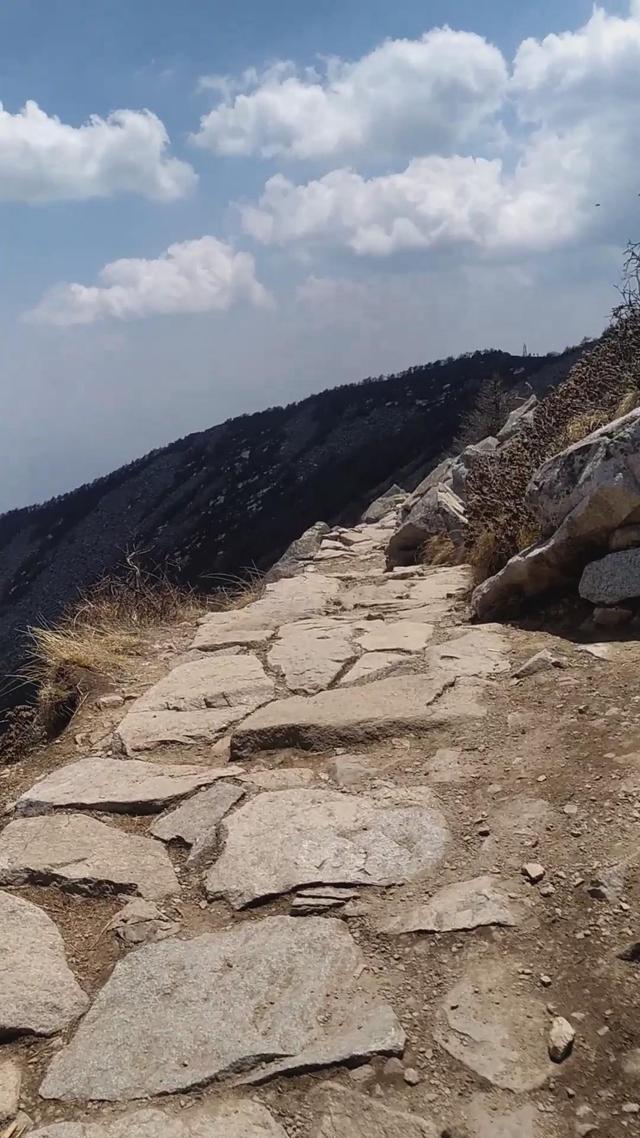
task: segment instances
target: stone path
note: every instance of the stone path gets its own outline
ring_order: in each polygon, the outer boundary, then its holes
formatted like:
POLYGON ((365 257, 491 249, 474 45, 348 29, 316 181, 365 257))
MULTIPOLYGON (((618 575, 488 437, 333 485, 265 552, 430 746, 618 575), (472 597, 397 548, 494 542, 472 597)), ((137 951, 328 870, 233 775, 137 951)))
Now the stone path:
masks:
MULTIPOLYGON (((613 1014, 603 1003, 600 1026, 583 1039, 580 963, 593 944, 566 915, 571 902, 617 906, 597 927, 625 946, 638 937, 628 898, 640 810, 637 755, 620 758, 616 777, 631 809, 584 852, 585 874, 571 874, 567 842, 582 843, 587 805, 573 806, 577 776, 564 757, 581 735, 580 677, 609 666, 610 652, 567 654, 573 668, 533 675, 518 667, 541 646, 522 633, 463 623, 469 573, 465 567, 384 571, 384 551, 395 520, 392 514, 348 530, 331 530, 294 561, 298 575, 268 584, 261 598, 239 610, 212 614, 201 622, 186 657, 124 710, 109 746, 63 760, 53 745, 37 780, 24 765, 0 835, 0 1126, 22 1106, 35 1138, 442 1138, 549 1138, 633 1132, 636 1114, 622 1107, 640 1097, 640 1035, 627 1028, 622 1057, 606 1050, 613 1014), (566 1016, 578 1032, 572 1053, 560 1064, 550 1061, 548 1036, 554 1016, 566 1016), (593 1094, 595 1072, 619 1070, 630 1091, 616 1108, 593 1094), (561 747, 553 724, 573 698, 561 747)), ((584 968, 609 992, 606 951, 601 947, 584 968)), ((616 975, 632 984, 634 965, 615 958, 616 975)))

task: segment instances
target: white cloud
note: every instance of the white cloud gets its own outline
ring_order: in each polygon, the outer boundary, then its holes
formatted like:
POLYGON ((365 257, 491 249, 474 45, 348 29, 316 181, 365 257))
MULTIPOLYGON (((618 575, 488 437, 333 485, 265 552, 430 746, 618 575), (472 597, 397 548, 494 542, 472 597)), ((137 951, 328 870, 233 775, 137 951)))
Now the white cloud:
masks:
POLYGON ((507 66, 500 50, 476 34, 435 28, 416 40, 388 40, 355 62, 329 59, 321 75, 311 71, 300 72, 292 64, 280 63, 260 74, 248 71, 240 81, 214 78, 204 83, 221 94, 219 103, 203 117, 194 141, 200 146, 225 155, 281 156, 296 159, 318 159, 369 151, 377 154, 416 153, 455 148, 488 129, 503 100, 508 80, 507 66))
POLYGON ((624 242, 638 222, 640 119, 640 0, 627 18, 613 17, 596 7, 584 28, 520 44, 502 112, 506 144, 498 157, 476 140, 471 153, 454 154, 426 149, 399 172, 368 177, 345 166, 300 185, 280 173, 268 180, 258 204, 240 207, 244 230, 263 244, 308 248, 316 244, 342 246, 361 256, 384 257, 400 251, 465 246, 488 255, 546 250, 589 236, 624 242))
POLYGON ((246 301, 257 306, 270 304, 269 295, 256 278, 254 258, 248 253, 234 251, 231 246, 210 236, 172 245, 157 259, 121 259, 108 264, 100 272, 98 285, 88 286, 76 283, 62 284, 50 289, 27 318, 33 321, 61 326, 88 324, 107 318, 129 320, 155 315, 169 315, 226 310, 236 301, 246 301))
POLYGON ((576 224, 578 204, 572 194, 557 195, 555 184, 541 182, 537 176, 537 165, 520 167, 514 176, 506 176, 500 159, 433 156, 415 160, 401 173, 367 179, 349 169, 336 170, 315 181, 297 186, 279 174, 268 181, 258 206, 246 206, 241 214, 245 231, 263 244, 288 244, 296 242, 318 242, 345 245, 358 255, 385 256, 402 250, 435 248, 462 243, 490 250, 515 246, 542 249, 572 234, 576 224))
POLYGON ((0 199, 35 203, 56 200, 80 200, 127 192, 136 193, 165 202, 185 196, 196 184, 197 176, 190 165, 168 154, 169 140, 165 127, 158 117, 149 111, 117 110, 105 119, 95 115, 78 128, 49 115, 30 100, 19 113, 12 114, 0 105, 0 199))

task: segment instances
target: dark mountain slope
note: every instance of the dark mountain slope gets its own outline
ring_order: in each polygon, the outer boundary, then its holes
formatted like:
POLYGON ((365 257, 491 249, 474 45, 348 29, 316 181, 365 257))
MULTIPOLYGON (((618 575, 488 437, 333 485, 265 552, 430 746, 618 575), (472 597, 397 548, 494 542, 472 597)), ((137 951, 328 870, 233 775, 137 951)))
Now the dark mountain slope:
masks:
MULTIPOLYGON (((70 493, 39 506, 13 511, 0 517, 0 664, 5 674, 14 674, 24 653, 24 630, 34 622, 53 621, 80 591, 120 564, 130 548, 143 549, 149 564, 166 564, 175 577, 210 591, 218 574, 240 574, 249 567, 267 568, 306 527, 317 520, 353 520, 378 491, 399 478, 410 489, 447 448, 481 381, 498 370, 509 386, 542 390, 564 378, 581 350, 575 349, 556 356, 532 357, 489 351, 418 367, 398 375, 327 390, 300 403, 243 416, 178 441, 70 493)), ((16 702, 7 685, 0 707, 16 702)))

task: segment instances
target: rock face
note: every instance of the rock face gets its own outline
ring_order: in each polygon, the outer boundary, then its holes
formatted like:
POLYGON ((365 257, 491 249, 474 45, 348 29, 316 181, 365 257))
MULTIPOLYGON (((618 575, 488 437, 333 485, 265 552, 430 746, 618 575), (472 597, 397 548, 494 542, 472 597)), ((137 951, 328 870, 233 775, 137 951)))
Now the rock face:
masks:
POLYGON ((468 930, 483 926, 514 926, 520 923, 523 913, 523 906, 511 898, 518 888, 512 883, 487 875, 441 888, 425 905, 409 906, 404 903, 392 902, 385 910, 385 914, 378 926, 381 932, 394 935, 412 932, 446 932, 456 930, 468 930))
POLYGON ((403 882, 430 871, 441 859, 450 834, 433 793, 427 790, 383 790, 355 796, 332 791, 303 789, 262 793, 235 812, 223 825, 225 838, 223 852, 207 876, 206 886, 209 897, 225 896, 236 909, 262 898, 286 892, 299 886, 319 883, 385 885, 403 882))
POLYGON ((67 814, 14 820, 0 833, 0 884, 8 885, 57 883, 69 890, 84 893, 110 892, 135 893, 150 900, 179 892, 179 884, 170 861, 162 845, 152 839, 129 834, 90 817, 74 814, 67 814))
POLYGON ((572 579, 594 555, 607 548, 610 534, 622 526, 635 523, 640 504, 640 410, 612 422, 543 464, 528 485, 528 501, 539 519, 544 539, 513 557, 502 570, 475 590, 472 603, 473 611, 478 618, 485 619, 498 611, 511 600, 531 596, 572 579))
POLYGON ((242 1082, 260 1081, 284 1071, 299 1071, 380 1052, 393 1054, 403 1049, 404 1035, 390 1008, 380 1000, 363 971, 363 956, 341 921, 328 918, 273 917, 183 941, 171 940, 140 948, 119 962, 69 1044, 53 1058, 39 1093, 46 1098, 70 1100, 100 1099, 122 1101, 186 1089, 235 1071, 245 1072, 242 1082))
POLYGON ((0 963, 0 1039, 30 1033, 47 1036, 61 1030, 85 1011, 89 1002, 67 965, 62 937, 53 921, 39 908, 25 900, 5 892, 0 892, 0 926, 1 930, 0 963))
POLYGON ((184 746, 196 742, 214 742, 224 730, 273 697, 275 683, 267 677, 259 660, 254 655, 226 656, 203 657, 175 668, 134 703, 116 730, 115 741, 127 754, 154 749, 163 744, 180 744, 184 746))
POLYGON ((473 689, 463 685, 457 686, 449 677, 438 679, 419 674, 375 681, 360 687, 345 687, 322 692, 314 696, 277 700, 250 716, 235 732, 232 739, 232 756, 245 757, 259 751, 282 747, 301 747, 305 749, 325 749, 333 745, 348 744, 392 736, 402 730, 435 727, 461 719, 480 717, 485 713, 474 697, 473 689))
POLYGON ((22 1079, 21 1069, 17 1062, 9 1058, 0 1059, 0 1123, 12 1118, 16 1115, 18 1109, 22 1079))
POLYGON ((119 1117, 99 1121, 51 1123, 30 1132, 31 1138, 286 1138, 285 1132, 265 1107, 258 1103, 249 1101, 217 1102, 209 1101, 176 1113, 160 1108, 148 1108, 128 1113, 119 1117))
POLYGON ((313 1095, 313 1104, 321 1113, 318 1123, 311 1131, 311 1138, 438 1138, 440 1131, 433 1123, 414 1114, 389 1108, 368 1096, 347 1089, 337 1084, 328 1083, 313 1095))
POLYGON ((582 575, 579 586, 580 596, 598 605, 615 605, 620 602, 640 596, 640 549, 628 549, 611 553, 604 557, 587 565, 582 575))
POLYGON ((39 781, 18 799, 16 809, 19 814, 38 814, 62 808, 89 809, 117 812, 142 813, 155 812, 202 787, 234 773, 233 768, 209 768, 178 765, 161 766, 136 760, 118 760, 96 755, 59 768, 39 781))
POLYGON ((519 990, 514 974, 516 970, 501 958, 478 960, 469 967, 462 978, 448 993, 443 1002, 435 1038, 455 1058, 497 1087, 516 1092, 532 1090, 543 1085, 552 1071, 546 1052, 545 1037, 548 1022, 543 1002, 519 990))

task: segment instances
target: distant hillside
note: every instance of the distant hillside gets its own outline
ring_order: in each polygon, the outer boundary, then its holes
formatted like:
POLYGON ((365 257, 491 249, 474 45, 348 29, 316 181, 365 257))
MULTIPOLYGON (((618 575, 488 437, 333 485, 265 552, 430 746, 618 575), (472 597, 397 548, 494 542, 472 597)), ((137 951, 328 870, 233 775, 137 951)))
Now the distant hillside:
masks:
MULTIPOLYGON (((540 392, 562 380, 581 353, 579 347, 545 357, 517 356, 491 350, 416 367, 397 375, 365 380, 314 395, 296 404, 238 417, 175 442, 74 491, 37 506, 12 511, 0 517, 0 669, 7 675, 15 675, 24 654, 24 630, 36 622, 55 620, 81 590, 116 568, 131 547, 144 551, 149 564, 164 564, 175 577, 211 592, 218 574, 240 574, 253 567, 266 570, 304 529, 317 520, 352 522, 374 496, 395 480, 411 489, 448 447, 481 381, 497 370, 508 386, 540 392)), ((6 682, 0 708, 16 703, 15 682, 6 682)))

